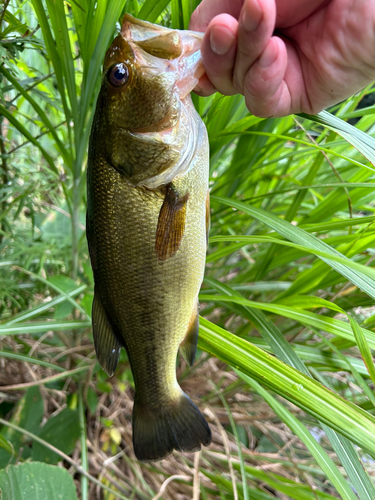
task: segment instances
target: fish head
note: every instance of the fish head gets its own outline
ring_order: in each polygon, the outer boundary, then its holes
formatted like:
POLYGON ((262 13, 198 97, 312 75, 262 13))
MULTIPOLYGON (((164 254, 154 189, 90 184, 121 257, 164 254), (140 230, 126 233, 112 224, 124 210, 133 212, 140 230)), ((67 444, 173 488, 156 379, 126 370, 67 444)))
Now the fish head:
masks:
POLYGON ((138 20, 129 15, 125 15, 121 32, 114 40, 105 55, 102 84, 93 125, 96 132, 94 140, 104 147, 106 156, 113 167, 120 171, 134 185, 144 185, 152 188, 165 183, 166 175, 156 178, 172 168, 177 171, 176 166, 189 156, 186 151, 188 145, 193 150, 193 144, 187 144, 187 136, 194 135, 195 111, 191 103, 190 93, 204 72, 200 54, 201 33, 173 30, 138 20))

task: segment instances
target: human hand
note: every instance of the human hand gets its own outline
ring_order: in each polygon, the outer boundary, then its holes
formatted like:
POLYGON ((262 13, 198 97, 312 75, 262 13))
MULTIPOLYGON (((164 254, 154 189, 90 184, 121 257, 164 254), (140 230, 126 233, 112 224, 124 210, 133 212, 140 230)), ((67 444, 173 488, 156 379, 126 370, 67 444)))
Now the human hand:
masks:
POLYGON ((371 0, 203 0, 191 16, 190 29, 205 32, 202 44, 202 57, 206 72, 200 81, 196 90, 201 95, 206 96, 218 91, 226 95, 240 93, 244 95, 246 104, 251 113, 260 117, 279 116, 302 112, 313 114, 350 96, 375 80, 375 3, 371 0))

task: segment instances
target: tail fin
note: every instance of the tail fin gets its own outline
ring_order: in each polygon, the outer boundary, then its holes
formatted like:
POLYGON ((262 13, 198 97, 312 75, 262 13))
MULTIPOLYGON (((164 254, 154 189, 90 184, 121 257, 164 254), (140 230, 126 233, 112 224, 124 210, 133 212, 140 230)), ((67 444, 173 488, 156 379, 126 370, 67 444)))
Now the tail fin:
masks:
POLYGON ((138 460, 147 462, 161 460, 171 453, 175 449, 181 451, 197 451, 201 449, 201 445, 208 446, 211 442, 211 431, 205 419, 197 407, 185 393, 181 391, 181 395, 178 401, 173 401, 170 405, 164 406, 159 411, 151 410, 135 398, 133 413, 133 442, 135 454, 138 460))

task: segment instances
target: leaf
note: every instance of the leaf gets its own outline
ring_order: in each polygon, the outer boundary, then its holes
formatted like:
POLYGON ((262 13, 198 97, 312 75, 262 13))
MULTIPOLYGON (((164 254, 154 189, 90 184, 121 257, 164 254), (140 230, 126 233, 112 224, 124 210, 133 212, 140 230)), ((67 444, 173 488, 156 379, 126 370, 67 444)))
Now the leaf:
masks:
MULTIPOLYGON (((319 330, 325 331, 352 341, 356 340, 355 339, 352 328, 346 322, 300 309, 286 306, 279 304, 271 304, 252 301, 246 299, 238 295, 228 297, 224 296, 206 294, 201 296, 207 301, 226 302, 238 304, 251 307, 256 309, 260 309, 293 319, 303 324, 311 326, 319 330)), ((375 349, 375 333, 370 330, 365 329, 361 329, 367 341, 371 347, 375 349)))
MULTIPOLYGON (((242 310, 242 315, 248 318, 260 332, 264 339, 268 341, 273 351, 281 360, 299 370, 305 375, 310 376, 310 374, 302 362, 298 357, 282 334, 275 326, 271 320, 260 311, 247 307, 239 306, 242 310)), ((346 471, 356 488, 361 494, 360 498, 367 499, 363 494, 364 489, 363 484, 368 484, 369 478, 362 465, 351 442, 338 434, 326 425, 322 424, 322 427, 333 446, 346 471)), ((242 297, 239 293, 232 290, 225 284, 207 278, 204 280, 216 289, 230 296, 242 297)), ((309 307, 316 305, 332 308, 337 311, 342 312, 336 305, 317 297, 306 297, 308 301, 309 307)), ((339 478, 341 475, 333 461, 330 466, 329 475, 339 478)), ((291 297, 290 300, 297 299, 299 304, 305 297, 291 297)), ((368 487, 367 490, 375 493, 375 490, 368 487)))
POLYGON ((16 452, 14 452, 14 448, 11 442, 7 440, 4 436, 0 434, 0 447, 4 449, 8 454, 12 455, 16 452))
POLYGON ((16 466, 12 465, 8 466, 5 470, 0 470, 0 478, 1 500, 78 500, 73 479, 66 469, 37 462, 25 463, 16 466))
POLYGON ((335 487, 343 500, 355 500, 356 496, 338 470, 333 461, 313 437, 308 429, 289 411, 274 398, 254 380, 237 370, 234 371, 260 394, 275 412, 288 426, 302 441, 335 487))
MULTIPOLYGON (((44 414, 44 403, 40 393, 39 387, 32 387, 27 390, 25 395, 20 399, 10 420, 14 424, 19 426, 31 432, 35 432, 38 430, 44 414)), ((1 432, 2 439, 4 439, 10 442, 13 449, 17 453, 21 446, 25 446, 26 455, 27 453, 29 439, 21 435, 10 428, 3 428, 1 432)), ((6 466, 12 458, 13 452, 4 446, 0 450, 0 468, 6 466)))
MULTIPOLYGON (((49 419, 38 434, 40 437, 64 453, 69 455, 74 449, 80 434, 79 415, 77 410, 71 410, 70 408, 66 408, 55 416, 49 419)), ((32 455, 33 460, 54 464, 61 460, 60 456, 51 450, 42 445, 38 442, 33 442, 32 455)))
POLYGON ((13 325, 9 326, 5 323, 0 325, 0 337, 3 335, 11 335, 33 333, 42 333, 51 330, 66 330, 84 328, 91 327, 91 320, 89 321, 43 321, 31 323, 20 323, 14 326, 13 325))
POLYGON ((145 0, 143 4, 141 9, 138 14, 139 19, 147 20, 154 23, 170 2, 170 0, 145 0))
POLYGON ((0 356, 9 359, 14 359, 21 362, 26 363, 33 364, 41 366, 52 369, 58 371, 63 372, 66 370, 62 366, 55 364, 36 358, 18 353, 19 352, 12 352, 1 350, 0 352, 0 356))
MULTIPOLYGON (((241 202, 234 200, 215 196, 210 199, 223 204, 236 208, 261 221, 269 226, 281 235, 299 245, 309 245, 311 249, 315 249, 335 257, 349 261, 349 259, 322 241, 310 234, 272 214, 263 210, 241 202)), ((321 259, 349 280, 370 296, 375 299, 375 281, 359 271, 352 269, 346 265, 324 257, 321 259)))
MULTIPOLYGON (((53 307, 60 304, 66 300, 65 296, 59 296, 54 298, 46 303, 42 303, 15 316, 11 319, 6 322, 6 325, 13 325, 27 319, 33 318, 40 315, 44 312, 53 307)), ((71 297, 78 295, 86 289, 88 285, 82 285, 67 293, 71 297)), ((91 308, 89 312, 91 315, 91 308)))
MULTIPOLYGON (((11 422, 33 433, 37 431, 42 420, 44 409, 44 404, 39 387, 31 387, 26 392, 26 393, 17 404, 15 411, 11 419, 11 422)), ((16 451, 17 451, 23 442, 23 437, 11 429, 6 429, 3 434, 7 439, 11 441, 16 451)))
POLYGON ((349 321, 357 344, 368 371, 369 375, 375 385, 375 368, 370 348, 365 336, 362 330, 359 326, 357 322, 349 315, 349 321))
POLYGON ((317 382, 309 378, 293 368, 285 364, 251 344, 204 319, 200 317, 200 335, 198 344, 200 348, 216 356, 223 361, 229 364, 290 401, 308 413, 348 438, 368 452, 375 456, 375 418, 357 406, 332 392, 317 382))
POLYGON ((315 122, 323 125, 329 129, 332 130, 340 135, 344 138, 357 149, 375 166, 375 141, 373 137, 344 121, 338 117, 326 111, 323 111, 316 115, 300 114, 303 117, 315 122))

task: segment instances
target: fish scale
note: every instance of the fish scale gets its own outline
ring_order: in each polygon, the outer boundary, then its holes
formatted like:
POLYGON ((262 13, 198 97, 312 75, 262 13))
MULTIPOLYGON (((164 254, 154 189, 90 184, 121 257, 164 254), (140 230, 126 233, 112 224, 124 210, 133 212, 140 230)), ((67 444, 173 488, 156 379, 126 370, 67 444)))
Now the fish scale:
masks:
MULTIPOLYGON (((128 146, 124 148, 120 141, 127 129, 115 123, 122 112, 125 117, 132 112, 132 102, 136 89, 130 84, 148 76, 137 65, 137 57, 144 57, 143 49, 131 47, 135 59, 131 62, 131 51, 118 36, 108 52, 110 56, 109 69, 105 65, 102 89, 99 96, 90 139, 87 184, 88 192, 87 235, 95 282, 95 294, 93 306, 93 333, 99 362, 111 375, 116 366, 121 346, 126 347, 135 383, 135 402, 133 412, 133 440, 135 452, 139 459, 147 461, 162 459, 173 450, 195 450, 210 443, 211 437, 209 427, 198 409, 181 389, 176 379, 176 359, 179 348, 186 352, 191 363, 194 357, 198 331, 198 295, 203 277, 206 251, 208 173, 208 141, 206 131, 187 94, 181 101, 191 115, 191 122, 196 134, 193 145, 195 153, 186 167, 169 182, 150 188, 136 182, 138 167, 146 181, 158 174, 177 162, 175 146, 162 142, 166 136, 139 133, 136 152, 139 164, 128 167, 131 157, 128 146), (118 54, 115 64, 127 64, 132 72, 137 74, 121 94, 110 87, 105 73, 113 67, 114 54, 118 54), (166 158, 159 168, 157 160, 151 168, 149 164, 159 143, 163 146, 166 158), (118 158, 121 166, 113 164, 113 158, 118 158)), ((166 78, 165 92, 174 94, 164 96, 163 102, 169 102, 176 106, 177 73, 175 87, 170 85, 171 78, 166 78)), ((167 30, 126 16, 126 23, 139 23, 146 29, 167 30)), ((144 116, 140 122, 152 129, 157 112, 151 112, 149 123, 144 116)), ((145 80, 141 87, 142 93, 148 85, 145 80)), ((153 64, 160 65, 159 58, 152 56, 155 60, 153 64)), ((152 85, 155 80, 151 74, 148 84, 152 85)), ((135 119, 129 118, 128 123, 134 124, 135 119)), ((147 113, 148 101, 143 112, 147 113)))

